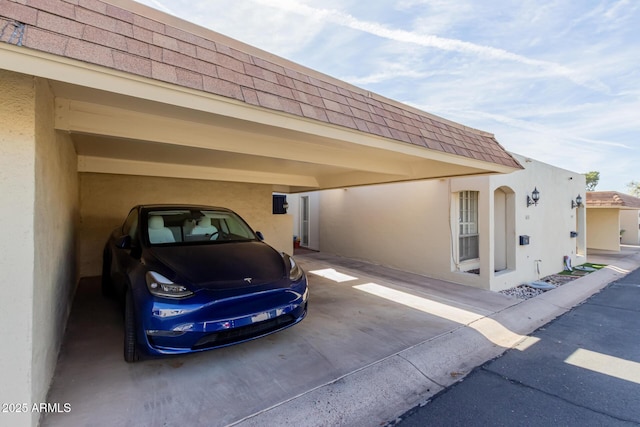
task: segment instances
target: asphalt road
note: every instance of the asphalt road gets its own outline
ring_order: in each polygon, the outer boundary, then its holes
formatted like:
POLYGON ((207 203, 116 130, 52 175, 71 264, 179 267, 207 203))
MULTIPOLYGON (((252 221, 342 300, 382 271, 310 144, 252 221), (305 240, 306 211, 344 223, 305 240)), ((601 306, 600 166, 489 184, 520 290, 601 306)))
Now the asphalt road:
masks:
POLYGON ((639 268, 565 314, 534 333, 518 347, 476 369, 462 381, 438 394, 425 405, 411 410, 390 425, 405 427, 446 426, 640 426, 640 270, 639 268))

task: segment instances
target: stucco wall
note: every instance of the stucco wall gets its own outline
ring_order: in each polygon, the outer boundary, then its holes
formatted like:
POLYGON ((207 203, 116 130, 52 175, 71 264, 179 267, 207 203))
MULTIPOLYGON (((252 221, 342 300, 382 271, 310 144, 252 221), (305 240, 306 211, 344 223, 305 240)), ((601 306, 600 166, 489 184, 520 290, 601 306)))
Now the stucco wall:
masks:
MULTIPOLYGON (((563 262, 564 256, 570 256, 573 266, 586 262, 586 243, 587 239, 585 213, 585 207, 572 208, 571 203, 579 194, 585 199, 585 179, 584 175, 553 166, 518 155, 514 155, 526 169, 506 175, 495 175, 490 178, 491 188, 508 187, 513 190, 515 199, 515 256, 515 269, 510 272, 497 273, 491 276, 491 290, 501 290, 517 284, 524 283, 561 271, 564 267, 563 262), (536 187, 540 193, 539 204, 527 207, 526 198, 536 187), (530 235, 530 245, 519 245, 519 235, 530 235), (578 232, 578 237, 571 237, 571 231, 578 232)), ((500 223, 494 223, 493 227, 501 227, 500 223)))
MULTIPOLYGON (((363 260, 436 278, 448 279, 451 274, 451 242, 449 226, 449 206, 450 182, 445 179, 324 191, 320 192, 320 251, 363 260)), ((479 286, 478 275, 461 274, 458 278, 458 283, 479 286)))
POLYGON ((197 180, 191 180, 123 175, 80 173, 80 216, 79 263, 81 276, 100 275, 102 250, 110 232, 121 224, 132 206, 137 204, 160 203, 174 203, 203 204, 230 208, 242 216, 254 230, 261 231, 265 236, 265 241, 277 249, 291 253, 292 249, 292 240, 291 235, 292 221, 289 215, 272 215, 272 186, 266 185, 197 180))
MULTIPOLYGON (((45 403, 49 385, 54 372, 76 281, 75 254, 75 231, 78 206, 77 188, 76 157, 72 144, 66 136, 57 134, 53 129, 53 97, 45 80, 0 71, 0 192, 2 199, 0 206, 0 229, 5 243, 0 246, 0 267, 5 285, 5 297, 0 299, 3 324, 10 326, 2 329, 0 341, 5 344, 0 347, 0 403, 45 403)), ((2 414, 2 421, 10 425, 32 425, 38 422, 39 414, 30 412, 24 415, 2 414)))
MULTIPOLYGON (((34 218, 35 180, 34 176, 35 160, 35 92, 33 78, 0 70, 0 194, 2 198, 0 205, 0 233, 4 242, 0 247, 0 270, 2 274, 2 284, 3 296, 0 300, 0 310, 4 327, 0 329, 0 399, 0 403, 21 402, 31 403, 32 324, 34 269, 34 218)), ((2 422, 8 425, 31 425, 31 415, 1 414, 2 422)))
POLYGON ((622 235, 621 243, 626 244, 632 245, 636 245, 640 244, 640 231, 639 227, 640 223, 640 210, 620 210, 620 228, 625 231, 622 235))
POLYGON ((68 135, 55 132, 53 128, 54 100, 46 80, 36 79, 36 109, 35 196, 35 213, 34 224, 35 240, 33 314, 33 332, 32 391, 35 401, 44 402, 55 368, 77 280, 76 272, 76 233, 78 214, 78 187, 76 153, 68 135))
POLYGON ((620 243, 619 230, 621 229, 620 222, 620 210, 616 208, 589 208, 587 211, 587 242, 589 248, 605 250, 620 251, 620 243))
POLYGON ((511 174, 414 182, 325 191, 321 192, 320 229, 322 251, 355 258, 458 283, 493 290, 501 290, 563 270, 563 256, 570 256, 574 265, 585 261, 586 235, 584 208, 572 209, 571 202, 579 193, 584 197, 585 180, 583 175, 518 156, 525 169, 511 174), (456 264, 454 255, 457 245, 457 228, 456 193, 462 191, 479 191, 478 214, 480 260, 456 264), (500 264, 507 263, 508 269, 496 273, 495 255, 497 250, 505 251, 505 247, 509 253, 502 256, 500 264), (540 201, 537 206, 527 207, 526 198, 536 187, 540 192, 540 201), (522 247, 517 243, 520 235, 530 235, 530 244, 522 247), (479 267, 479 274, 461 272, 479 267), (498 202, 494 200, 496 189, 500 189, 498 202), (578 231, 578 238, 570 236, 571 231, 578 231), (502 242, 496 242, 494 236, 499 236, 502 242), (505 215, 510 216, 505 226, 505 215), (496 208, 504 211, 496 214, 496 208))

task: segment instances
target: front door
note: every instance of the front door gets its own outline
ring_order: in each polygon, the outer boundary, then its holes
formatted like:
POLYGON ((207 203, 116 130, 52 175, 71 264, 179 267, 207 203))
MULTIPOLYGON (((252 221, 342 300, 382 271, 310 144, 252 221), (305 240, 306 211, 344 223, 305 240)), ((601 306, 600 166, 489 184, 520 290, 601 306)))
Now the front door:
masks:
POLYGON ((300 210, 301 208, 301 231, 300 229, 301 237, 301 246, 305 247, 309 247, 309 227, 310 229, 309 220, 309 196, 302 196, 301 199, 300 210))

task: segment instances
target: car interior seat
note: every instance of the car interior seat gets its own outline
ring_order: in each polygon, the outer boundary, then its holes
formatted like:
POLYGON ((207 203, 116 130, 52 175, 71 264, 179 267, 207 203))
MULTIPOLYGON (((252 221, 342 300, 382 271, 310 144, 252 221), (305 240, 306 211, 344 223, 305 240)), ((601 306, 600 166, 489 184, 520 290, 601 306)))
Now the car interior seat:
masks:
POLYGON ((218 232, 218 229, 212 225, 210 217, 203 217, 197 221, 196 225, 193 229, 191 235, 212 235, 218 232))
POLYGON ((170 229, 164 226, 164 220, 162 216, 150 216, 148 223, 148 231, 150 243, 154 244, 167 243, 171 243, 175 242, 174 236, 170 229))

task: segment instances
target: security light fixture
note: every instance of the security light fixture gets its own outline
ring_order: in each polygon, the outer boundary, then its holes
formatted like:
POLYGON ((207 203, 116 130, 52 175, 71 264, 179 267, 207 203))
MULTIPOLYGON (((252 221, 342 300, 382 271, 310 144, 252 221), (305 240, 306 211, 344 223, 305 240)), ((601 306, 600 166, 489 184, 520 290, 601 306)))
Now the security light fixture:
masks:
POLYGON ((575 200, 576 201, 572 200, 571 203, 571 207, 572 209, 583 206, 582 201, 582 197, 579 193, 578 195, 575 200))
POLYGON ((533 205, 537 206, 540 196, 540 194, 536 186, 531 194, 531 196, 527 195, 527 207, 533 205))

